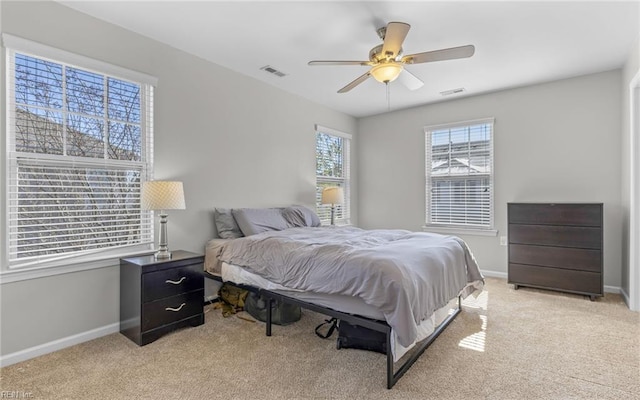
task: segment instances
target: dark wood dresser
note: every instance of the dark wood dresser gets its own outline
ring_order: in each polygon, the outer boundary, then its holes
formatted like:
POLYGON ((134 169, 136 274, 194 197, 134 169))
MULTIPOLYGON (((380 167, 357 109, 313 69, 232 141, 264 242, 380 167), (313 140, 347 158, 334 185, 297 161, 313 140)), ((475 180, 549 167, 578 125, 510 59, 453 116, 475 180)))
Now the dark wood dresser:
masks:
POLYGON ((571 203, 508 203, 508 281, 517 289, 520 285, 587 295, 593 300, 598 296, 603 296, 603 204, 571 203))
POLYGON ((142 347, 171 331, 186 326, 196 326, 204 323, 203 303, 204 299, 204 279, 203 270, 204 256, 184 251, 173 251, 171 259, 155 260, 154 254, 120 259, 120 332, 142 347))

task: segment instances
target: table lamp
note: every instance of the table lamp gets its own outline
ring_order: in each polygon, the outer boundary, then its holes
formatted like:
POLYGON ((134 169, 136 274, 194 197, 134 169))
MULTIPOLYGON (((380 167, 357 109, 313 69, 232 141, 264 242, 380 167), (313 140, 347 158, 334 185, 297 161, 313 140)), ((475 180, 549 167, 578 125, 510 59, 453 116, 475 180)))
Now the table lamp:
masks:
POLYGON ((331 204, 331 225, 335 225, 335 204, 344 204, 344 193, 343 188, 339 187, 327 187, 323 189, 321 202, 324 204, 331 204))
POLYGON ((171 258, 171 253, 168 248, 167 221, 167 215, 166 210, 177 209, 185 209, 185 200, 182 182, 174 181, 143 181, 141 199, 141 208, 148 210, 159 210, 160 222, 159 250, 155 253, 155 259, 167 259, 171 258))

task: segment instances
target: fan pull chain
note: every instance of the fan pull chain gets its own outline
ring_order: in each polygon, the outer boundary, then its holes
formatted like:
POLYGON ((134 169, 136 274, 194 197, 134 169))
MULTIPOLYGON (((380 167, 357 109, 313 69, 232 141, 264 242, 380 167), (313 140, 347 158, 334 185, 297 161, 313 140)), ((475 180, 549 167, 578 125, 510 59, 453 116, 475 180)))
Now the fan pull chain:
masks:
POLYGON ((390 111, 390 89, 389 82, 385 82, 386 88, 386 92, 387 106, 388 104, 387 110, 390 111))

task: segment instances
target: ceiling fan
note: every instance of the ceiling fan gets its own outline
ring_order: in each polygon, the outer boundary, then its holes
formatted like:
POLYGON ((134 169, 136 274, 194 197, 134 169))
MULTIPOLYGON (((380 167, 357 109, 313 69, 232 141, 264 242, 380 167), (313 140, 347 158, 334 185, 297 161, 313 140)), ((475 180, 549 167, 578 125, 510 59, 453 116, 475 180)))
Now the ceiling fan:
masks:
POLYGON ((415 90, 423 86, 423 82, 403 67, 406 65, 472 57, 475 51, 475 47, 471 45, 450 48, 402 56, 402 45, 410 28, 410 24, 399 22, 389 22, 386 27, 379 28, 377 32, 383 43, 371 49, 369 53, 369 61, 310 61, 307 65, 358 65, 371 67, 367 72, 340 89, 337 93, 346 93, 372 76, 379 82, 387 84, 399 77, 401 82, 410 90, 415 90))

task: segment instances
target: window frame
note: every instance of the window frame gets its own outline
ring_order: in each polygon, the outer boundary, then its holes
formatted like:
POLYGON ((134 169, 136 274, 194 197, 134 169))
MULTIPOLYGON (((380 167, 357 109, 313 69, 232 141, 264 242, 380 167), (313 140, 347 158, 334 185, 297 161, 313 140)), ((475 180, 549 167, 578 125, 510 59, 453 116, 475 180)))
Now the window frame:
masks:
MULTIPOLYGON (((494 170, 495 122, 495 117, 485 118, 433 125, 424 126, 425 152, 425 224, 422 229, 425 231, 449 234, 465 234, 483 236, 496 236, 498 232, 495 228, 495 203, 494 199, 495 185, 494 170), (433 132, 441 130, 469 127, 475 125, 482 125, 485 124, 490 125, 490 142, 489 149, 490 153, 489 166, 490 171, 488 175, 490 192, 489 197, 489 222, 486 226, 466 224, 456 224, 432 222, 431 218, 432 214, 431 196, 432 182, 432 165, 428 165, 431 159, 430 152, 431 136, 433 132)), ((473 177, 471 174, 458 176, 462 179, 473 177)))
MULTIPOLYGON (((4 239, 1 244, 3 256, 0 272, 2 283, 35 278, 114 265, 118 258, 152 250, 154 238, 153 214, 148 211, 141 211, 140 229, 150 229, 150 234, 144 235, 140 243, 122 246, 109 247, 78 252, 42 255, 22 260, 18 259, 10 260, 10 230, 12 225, 10 215, 12 196, 10 188, 16 178, 18 161, 21 156, 27 155, 29 159, 38 160, 59 158, 63 165, 73 166, 75 161, 79 161, 81 165, 100 165, 104 169, 136 165, 140 170, 140 188, 143 181, 152 179, 153 173, 153 93, 158 81, 155 77, 18 37, 3 33, 2 38, 4 50, 6 72, 5 77, 5 113, 6 117, 4 126, 6 137, 4 152, 5 161, 2 207, 4 239), (17 133, 15 127, 16 110, 15 97, 15 54, 23 55, 102 75, 106 82, 109 78, 132 83, 140 87, 140 131, 141 161, 125 161, 116 159, 75 157, 66 155, 51 157, 45 153, 23 153, 16 151, 15 144, 17 133)), ((63 114, 70 112, 65 106, 63 114)), ((109 106, 105 103, 105 114, 109 106)))
POLYGON ((315 137, 314 142, 316 146, 316 161, 317 159, 317 136, 320 133, 344 139, 342 151, 342 165, 343 177, 330 177, 317 175, 317 160, 316 163, 316 211, 321 221, 322 225, 330 225, 330 218, 321 218, 326 212, 325 208, 330 210, 330 206, 325 205, 321 205, 318 198, 321 194, 319 188, 321 183, 325 183, 332 184, 343 187, 345 204, 336 206, 336 212, 335 225, 351 225, 351 149, 352 135, 341 131, 316 124, 314 133, 315 137))

